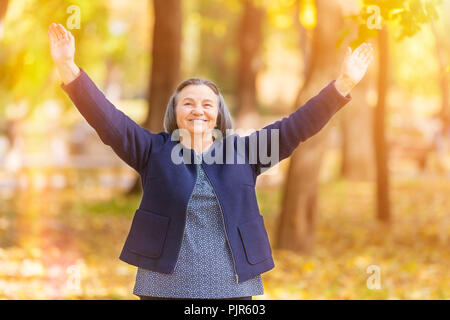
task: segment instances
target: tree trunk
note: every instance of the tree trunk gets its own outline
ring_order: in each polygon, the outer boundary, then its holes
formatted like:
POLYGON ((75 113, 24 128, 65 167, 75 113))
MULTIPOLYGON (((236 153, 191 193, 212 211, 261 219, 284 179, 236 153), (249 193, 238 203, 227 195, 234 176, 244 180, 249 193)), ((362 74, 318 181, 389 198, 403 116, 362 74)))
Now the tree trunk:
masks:
POLYGON ((238 123, 238 127, 256 128, 258 116, 256 81, 257 72, 261 69, 260 50, 263 39, 262 26, 265 12, 262 7, 258 7, 254 4, 254 0, 245 0, 240 25, 237 31, 237 35, 239 52, 239 58, 237 74, 237 96, 236 107, 238 123))
POLYGON ((8 4, 8 0, 0 0, 0 41, 2 40, 4 27, 4 20, 6 15, 8 4))
MULTIPOLYGON (((329 122, 319 133, 300 144, 291 157, 290 164, 284 190, 284 196, 276 241, 276 248, 305 253, 310 253, 313 247, 315 227, 317 218, 317 200, 321 163, 326 147, 330 124, 329 122)), ((311 53, 311 68, 305 68, 309 71, 298 100, 295 105, 295 109, 317 93, 333 79, 337 77, 342 61, 342 54, 337 54, 336 47, 338 36, 337 30, 341 30, 343 23, 343 19, 338 1, 322 0, 317 0, 317 24, 313 35, 311 53)))
POLYGON ((388 92, 389 76, 389 57, 388 34, 387 28, 385 25, 379 32, 378 37, 379 55, 378 78, 378 101, 375 109, 374 122, 374 134, 377 176, 377 219, 383 222, 389 222, 391 219, 390 207, 389 186, 388 157, 388 148, 385 135, 386 101, 388 92))
POLYGON ((370 129, 373 122, 373 114, 366 97, 366 94, 369 89, 369 85, 372 80, 369 73, 352 91, 352 100, 341 112, 341 118, 340 126, 342 146, 341 175, 349 180, 356 181, 370 181, 374 179, 375 175, 375 169, 373 146, 373 130, 370 129))
MULTIPOLYGON (((164 116, 168 102, 179 81, 180 71, 181 48, 182 36, 182 7, 181 0, 154 0, 154 26, 152 50, 152 61, 151 76, 148 100, 149 110, 144 125, 147 128, 152 132, 159 132, 164 130, 163 125, 164 116)), ((137 193, 142 192, 142 186, 138 177, 128 193, 137 193)))

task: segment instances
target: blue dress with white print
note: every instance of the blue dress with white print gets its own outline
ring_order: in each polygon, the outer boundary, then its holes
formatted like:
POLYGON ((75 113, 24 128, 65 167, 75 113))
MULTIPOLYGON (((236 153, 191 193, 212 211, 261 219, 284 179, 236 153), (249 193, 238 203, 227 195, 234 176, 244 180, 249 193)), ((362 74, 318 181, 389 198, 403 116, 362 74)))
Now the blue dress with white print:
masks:
MULTIPOLYGON (((133 293, 139 296, 147 296, 171 298, 227 298, 260 295, 264 293, 261 275, 255 277, 246 281, 237 283, 234 268, 231 251, 227 241, 221 209, 213 189, 201 165, 196 160, 197 174, 197 180, 187 207, 187 214, 185 230, 177 263, 173 273, 169 274, 138 268, 133 293)), ((198 160, 201 160, 205 150, 201 155, 194 153, 198 160)))

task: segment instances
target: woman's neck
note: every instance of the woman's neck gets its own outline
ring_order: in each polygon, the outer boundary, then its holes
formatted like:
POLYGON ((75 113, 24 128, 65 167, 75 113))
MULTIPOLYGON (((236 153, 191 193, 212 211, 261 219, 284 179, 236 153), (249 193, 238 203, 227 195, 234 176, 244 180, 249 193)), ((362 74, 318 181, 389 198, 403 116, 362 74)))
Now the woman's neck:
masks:
POLYGON ((186 148, 190 149, 194 149, 194 151, 198 154, 200 154, 207 150, 212 144, 213 142, 213 137, 211 133, 207 133, 203 134, 189 134, 191 135, 184 137, 182 134, 180 137, 180 141, 186 148))

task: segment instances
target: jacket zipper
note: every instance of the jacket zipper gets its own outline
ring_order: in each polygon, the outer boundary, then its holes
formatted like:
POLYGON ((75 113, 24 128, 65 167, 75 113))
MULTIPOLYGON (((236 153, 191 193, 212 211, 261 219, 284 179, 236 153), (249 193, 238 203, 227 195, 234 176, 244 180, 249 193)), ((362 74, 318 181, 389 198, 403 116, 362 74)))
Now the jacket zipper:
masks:
POLYGON ((179 260, 180 250, 181 252, 181 247, 185 232, 186 225, 188 212, 188 205, 192 196, 193 192, 195 188, 196 183, 198 179, 198 173, 196 179, 194 183, 194 187, 193 187, 187 203, 185 213, 185 220, 183 228, 183 232, 180 243, 177 258, 176 263, 174 268, 174 272, 176 268, 179 260))
MULTIPOLYGON (((235 277, 236 283, 240 283, 238 281, 238 275, 236 271, 235 262, 233 252, 228 238, 226 225, 225 222, 223 213, 221 205, 218 197, 215 191, 207 174, 205 170, 204 171, 207 178, 210 183, 214 193, 217 199, 221 213, 221 215, 223 223, 225 230, 225 234, 226 240, 230 249, 231 254, 232 258, 234 271, 235 273, 235 277)), ((203 165, 201 163, 202 167, 203 169, 203 165)))

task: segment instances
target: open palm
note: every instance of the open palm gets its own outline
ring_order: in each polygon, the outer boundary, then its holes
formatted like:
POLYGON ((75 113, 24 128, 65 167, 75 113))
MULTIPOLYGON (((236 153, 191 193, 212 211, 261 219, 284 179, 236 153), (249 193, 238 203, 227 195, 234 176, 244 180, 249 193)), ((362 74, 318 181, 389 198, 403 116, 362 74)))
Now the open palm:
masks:
POLYGON ((361 81, 365 74, 369 66, 373 59, 372 53, 373 49, 372 44, 364 43, 361 45, 352 52, 351 48, 348 46, 344 61, 342 65, 341 76, 346 79, 350 81, 355 85, 361 81))
POLYGON ((51 55, 55 63, 65 62, 74 60, 75 48, 75 42, 74 38, 71 33, 64 28, 61 24, 52 23, 49 28, 48 35, 49 35, 50 47, 51 55))

